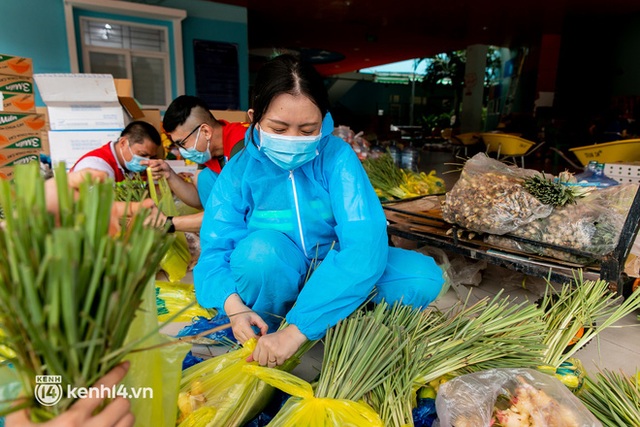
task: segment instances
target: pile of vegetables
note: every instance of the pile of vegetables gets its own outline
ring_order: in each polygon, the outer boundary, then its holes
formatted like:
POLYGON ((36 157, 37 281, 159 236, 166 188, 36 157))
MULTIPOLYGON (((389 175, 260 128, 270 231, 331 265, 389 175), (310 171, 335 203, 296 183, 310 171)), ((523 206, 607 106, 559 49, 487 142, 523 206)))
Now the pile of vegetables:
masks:
POLYGON ((141 301, 144 290, 151 285, 161 260, 173 242, 173 238, 162 231, 144 225, 146 212, 142 211, 131 218, 116 235, 110 235, 111 207, 115 196, 113 182, 93 183, 87 180, 81 184, 77 195, 68 185, 63 163, 56 168, 56 183, 59 209, 55 214, 47 210, 45 202, 45 186, 37 164, 17 165, 13 182, 0 181, 0 203, 6 215, 0 231, 0 313, 1 345, 9 349, 5 363, 11 363, 20 377, 23 395, 8 411, 29 407, 33 421, 45 421, 66 410, 73 402, 73 397, 63 396, 55 406, 41 406, 34 398, 36 375, 60 375, 63 387, 88 387, 123 360, 141 341, 124 342, 141 301))
POLYGON ((526 179, 535 176, 537 172, 506 165, 481 153, 466 161, 459 179, 453 187, 446 195, 442 208, 442 216, 445 221, 459 225, 475 232, 502 235, 513 231, 539 218, 547 217, 552 211, 553 207, 543 203, 535 197, 522 185, 526 179))
POLYGON ((386 200, 404 199, 418 196, 443 193, 445 190, 445 184, 443 180, 437 177, 435 171, 432 171, 428 174, 421 172, 419 173, 399 168, 394 162, 392 158, 389 154, 384 154, 376 158, 366 158, 362 163, 369 178, 377 194, 381 199, 386 200))
POLYGON ((638 188, 637 184, 622 184, 617 186, 600 189, 589 193, 572 204, 561 207, 556 207, 548 217, 531 222, 511 232, 511 235, 566 248, 570 248, 587 252, 594 256, 578 256, 559 250, 521 242, 496 236, 485 236, 485 240, 492 244, 525 252, 548 256, 568 261, 585 264, 592 262, 599 255, 603 255, 613 250, 617 244, 626 217, 634 196, 638 188))
POLYGON ((543 355, 543 363, 537 368, 541 371, 554 375, 572 390, 580 391, 584 378, 583 368, 573 358, 576 352, 585 346, 601 332, 640 307, 640 292, 635 292, 625 299, 609 289, 609 283, 602 280, 584 280, 580 272, 576 272, 573 282, 566 283, 556 292, 547 291, 541 304, 545 326, 543 342, 546 348, 543 355), (578 370, 566 369, 568 361, 570 366, 576 366, 578 370))
POLYGON ((604 369, 592 376, 587 376, 583 392, 578 396, 585 405, 606 427, 640 427, 640 371, 634 377, 604 369))
POLYGON ((560 404, 557 400, 550 396, 542 389, 537 388, 528 383, 523 377, 518 377, 518 384, 513 392, 499 396, 494 409, 493 416, 496 422, 493 427, 526 427, 549 426, 580 427, 575 414, 566 406, 560 404))

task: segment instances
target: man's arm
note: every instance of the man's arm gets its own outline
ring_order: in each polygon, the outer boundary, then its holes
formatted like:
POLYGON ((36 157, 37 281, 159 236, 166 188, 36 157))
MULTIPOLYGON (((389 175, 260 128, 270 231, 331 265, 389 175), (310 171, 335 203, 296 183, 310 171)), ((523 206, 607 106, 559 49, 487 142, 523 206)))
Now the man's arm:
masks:
POLYGON ((164 160, 158 159, 152 159, 142 163, 148 165, 151 169, 153 178, 158 179, 162 177, 166 178, 170 188, 175 195, 186 204, 197 209, 203 209, 195 182, 187 182, 172 169, 164 160))

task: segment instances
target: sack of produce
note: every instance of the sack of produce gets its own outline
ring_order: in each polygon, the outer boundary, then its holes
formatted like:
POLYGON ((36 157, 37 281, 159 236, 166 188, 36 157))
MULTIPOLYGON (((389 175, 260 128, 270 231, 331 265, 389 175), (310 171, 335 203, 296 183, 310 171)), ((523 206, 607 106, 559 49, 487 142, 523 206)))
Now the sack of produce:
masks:
POLYGON ((457 224, 473 231, 500 235, 508 233, 520 227, 537 219, 547 217, 552 211, 553 207, 542 203, 527 191, 523 185, 524 180, 537 174, 537 171, 510 166, 489 157, 483 153, 478 153, 465 163, 459 179, 451 190, 447 193, 442 209, 443 219, 450 223, 457 224))
POLYGON ((504 237, 494 236, 485 236, 485 241, 495 245, 524 252, 547 256, 562 260, 585 264, 592 262, 599 256, 611 252, 617 245, 623 225, 638 188, 638 184, 622 184, 617 186, 609 187, 594 191, 576 200, 574 204, 569 204, 562 207, 556 207, 548 217, 536 220, 517 229, 512 231, 511 235, 562 247, 584 251, 593 254, 593 258, 578 256, 559 250, 516 241, 504 237))
POLYGON ((436 408, 439 419, 439 427, 487 427, 491 426, 520 427, 550 427, 554 426, 573 427, 601 427, 602 425, 569 389, 556 378, 532 369, 491 369, 457 377, 440 386, 436 401, 436 408))

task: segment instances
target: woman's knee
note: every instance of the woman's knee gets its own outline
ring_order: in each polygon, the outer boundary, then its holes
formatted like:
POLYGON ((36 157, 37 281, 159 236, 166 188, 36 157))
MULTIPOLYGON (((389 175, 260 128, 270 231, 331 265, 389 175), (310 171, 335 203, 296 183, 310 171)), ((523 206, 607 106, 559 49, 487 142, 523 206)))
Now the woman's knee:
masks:
POLYGON ((437 298, 444 284, 443 270, 435 263, 434 259, 417 252, 394 248, 390 248, 388 266, 378 286, 378 299, 392 303, 398 301, 416 307, 425 307, 437 298))

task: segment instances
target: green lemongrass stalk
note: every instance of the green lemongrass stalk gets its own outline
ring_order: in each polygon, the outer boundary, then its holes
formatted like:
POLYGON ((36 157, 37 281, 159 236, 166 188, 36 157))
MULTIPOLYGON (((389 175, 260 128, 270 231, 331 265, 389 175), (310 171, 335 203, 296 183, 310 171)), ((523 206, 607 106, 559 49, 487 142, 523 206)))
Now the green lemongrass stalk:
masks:
MULTIPOLYGON (((147 181, 143 180, 141 174, 137 173, 132 177, 127 177, 122 181, 116 184, 115 195, 115 200, 129 202, 139 202, 149 197, 149 186, 147 181)), ((152 180, 148 182, 153 182, 152 180)))
POLYGON ((367 393, 382 383, 391 374, 401 357, 406 341, 402 341, 397 327, 390 328, 378 321, 384 309, 382 305, 377 305, 373 312, 366 312, 359 310, 346 319, 340 322, 334 327, 328 330, 325 340, 324 354, 321 372, 315 392, 315 397, 359 401, 367 393))
POLYGON ((470 306, 462 307, 454 306, 445 314, 446 320, 430 328, 428 335, 428 349, 425 356, 416 361, 421 364, 420 375, 413 379, 416 387, 423 386, 445 374, 450 374, 463 369, 467 372, 488 369, 492 367, 511 367, 534 366, 540 363, 545 346, 541 343, 544 326, 541 320, 541 309, 527 303, 514 304, 500 293, 491 299, 485 298, 470 306))
POLYGON ((87 387, 103 376, 127 355, 122 349, 132 320, 140 303, 144 289, 153 279, 161 259, 174 239, 161 231, 144 226, 146 211, 134 216, 130 224, 116 235, 110 235, 111 211, 114 195, 113 182, 91 184, 88 180, 81 184, 77 197, 68 186, 65 169, 63 163, 56 168, 57 216, 48 211, 45 199, 45 185, 35 164, 16 167, 14 183, 0 182, 0 204, 5 207, 6 218, 0 230, 0 258, 6 261, 0 264, 0 311, 3 315, 0 326, 6 335, 2 343, 16 354, 7 360, 17 368, 34 420, 46 420, 66 410, 73 402, 71 398, 64 395, 59 403, 50 407, 39 406, 33 399, 36 375, 60 375, 64 386, 87 387))
POLYGON ((585 377, 585 385, 583 390, 578 396, 588 409, 602 422, 605 427, 640 427, 640 384, 638 379, 624 374, 606 370, 602 370, 593 377, 589 376, 585 377))
POLYGON ((435 310, 423 310, 409 306, 396 303, 390 309, 385 302, 379 304, 385 308, 384 315, 381 320, 387 327, 397 326, 401 333, 401 339, 408 342, 403 348, 402 355, 394 369, 396 373, 386 378, 384 382, 368 393, 365 399, 378 414, 385 426, 404 426, 413 424, 412 410, 415 399, 414 380, 420 373, 421 365, 415 362, 416 358, 422 358, 426 354, 428 346, 428 331, 430 326, 442 321, 442 314, 435 310))
POLYGON ((608 282, 601 280, 584 280, 581 270, 574 274, 574 282, 564 284, 558 293, 553 294, 549 285, 541 304, 544 314, 546 329, 543 342, 547 347, 544 356, 544 364, 557 368, 601 332, 640 307, 640 292, 634 292, 624 300, 609 290, 608 282), (566 349, 582 327, 584 327, 584 333, 570 350, 566 349))

